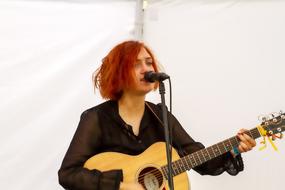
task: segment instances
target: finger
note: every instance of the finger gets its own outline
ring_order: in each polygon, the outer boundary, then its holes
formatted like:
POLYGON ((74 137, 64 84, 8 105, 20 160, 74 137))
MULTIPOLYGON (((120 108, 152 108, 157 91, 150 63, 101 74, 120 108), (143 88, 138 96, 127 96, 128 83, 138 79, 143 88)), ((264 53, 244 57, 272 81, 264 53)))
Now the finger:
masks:
POLYGON ((246 152, 242 146, 241 143, 238 147, 239 152, 241 153, 246 152))
POLYGON ((243 142, 240 142, 239 147, 239 151, 242 152, 246 152, 250 150, 248 146, 243 142))
POLYGON ((238 133, 238 138, 239 136, 240 140, 247 144, 249 146, 251 146, 251 143, 254 143, 251 141, 251 137, 245 133, 249 131, 245 129, 240 129, 238 133))
POLYGON ((245 143, 249 148, 250 146, 250 149, 255 146, 256 146, 256 144, 255 140, 250 137, 249 135, 245 134, 241 135, 239 135, 240 140, 245 143))
POLYGON ((246 138, 243 134, 239 134, 238 137, 240 140, 242 142, 247 144, 248 143, 246 138))
POLYGON ((241 135, 243 136, 251 147, 257 146, 256 145, 256 144, 255 140, 248 135, 246 134, 241 135))
POLYGON ((239 130, 238 133, 238 134, 242 134, 246 132, 247 130, 243 128, 239 130))

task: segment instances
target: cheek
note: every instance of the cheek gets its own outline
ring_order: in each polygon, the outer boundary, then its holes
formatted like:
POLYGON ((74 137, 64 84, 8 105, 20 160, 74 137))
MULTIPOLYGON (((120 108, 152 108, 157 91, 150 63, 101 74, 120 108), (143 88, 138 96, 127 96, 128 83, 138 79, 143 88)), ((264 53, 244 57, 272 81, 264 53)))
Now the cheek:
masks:
POLYGON ((135 86, 137 86, 140 82, 140 77, 141 77, 139 72, 135 71, 134 71, 133 75, 131 75, 132 80, 132 84, 135 86))
POLYGON ((155 70, 155 68, 153 64, 151 66, 151 70, 154 71, 158 72, 156 71, 159 71, 157 69, 155 70))
MULTIPOLYGON (((146 70, 138 69, 134 71, 135 78, 138 80, 140 80, 143 76, 145 74, 143 74, 145 71, 146 70)), ((145 67, 145 69, 146 69, 146 68, 145 67)))

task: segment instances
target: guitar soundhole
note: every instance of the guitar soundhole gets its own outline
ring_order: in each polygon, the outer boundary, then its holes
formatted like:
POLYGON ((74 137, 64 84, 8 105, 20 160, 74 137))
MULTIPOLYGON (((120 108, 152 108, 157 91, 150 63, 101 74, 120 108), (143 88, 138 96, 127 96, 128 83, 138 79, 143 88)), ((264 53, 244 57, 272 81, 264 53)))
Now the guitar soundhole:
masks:
POLYGON ((163 176, 161 172, 161 171, 154 167, 146 167, 148 168, 144 168, 139 174, 138 180, 141 185, 147 190, 157 190, 162 186, 163 182, 163 176))

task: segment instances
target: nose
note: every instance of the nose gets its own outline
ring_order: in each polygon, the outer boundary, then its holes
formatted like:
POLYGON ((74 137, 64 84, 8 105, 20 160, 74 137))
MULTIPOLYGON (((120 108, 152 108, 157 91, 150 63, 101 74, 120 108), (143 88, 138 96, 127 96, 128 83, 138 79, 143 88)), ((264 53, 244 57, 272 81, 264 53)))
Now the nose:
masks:
POLYGON ((150 71, 153 71, 153 67, 150 63, 149 65, 146 61, 143 61, 142 64, 141 70, 143 74, 150 71))
POLYGON ((148 71, 149 71, 149 67, 144 63, 142 65, 142 72, 144 73, 148 71))

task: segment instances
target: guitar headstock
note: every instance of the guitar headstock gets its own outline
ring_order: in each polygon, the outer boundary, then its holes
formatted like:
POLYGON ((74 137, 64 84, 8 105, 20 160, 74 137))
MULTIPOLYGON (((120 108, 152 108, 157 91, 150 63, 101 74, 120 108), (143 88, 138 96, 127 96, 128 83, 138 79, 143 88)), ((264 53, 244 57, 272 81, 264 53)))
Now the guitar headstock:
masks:
POLYGON ((285 113, 281 112, 277 113, 273 113, 266 116, 264 116, 260 119, 262 120, 261 126, 267 131, 268 135, 279 134, 281 134, 284 130, 285 132, 285 113))

